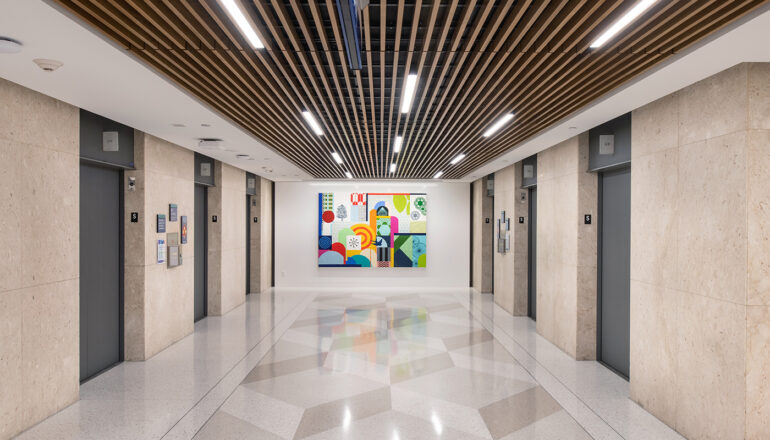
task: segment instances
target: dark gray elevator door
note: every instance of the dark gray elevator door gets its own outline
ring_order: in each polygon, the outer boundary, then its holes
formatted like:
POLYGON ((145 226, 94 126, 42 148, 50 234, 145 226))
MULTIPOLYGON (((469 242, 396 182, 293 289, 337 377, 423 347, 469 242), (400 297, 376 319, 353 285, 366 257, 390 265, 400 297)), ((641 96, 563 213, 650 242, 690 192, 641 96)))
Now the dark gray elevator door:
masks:
POLYGON ((246 255, 245 261, 246 261, 245 269, 246 277, 246 287, 245 292, 247 296, 250 292, 250 283, 251 261, 251 225, 250 221, 251 205, 251 195, 247 195, 246 198, 246 255))
POLYGON ((121 171, 81 164, 80 169, 80 381, 87 379, 117 363, 121 360, 121 228, 121 211, 120 207, 121 195, 121 171))
POLYGON ((528 261, 528 316, 536 321, 536 270, 537 266, 536 262, 537 248, 537 191, 536 187, 532 187, 529 191, 530 202, 529 209, 529 217, 528 240, 529 244, 528 261))
POLYGON ((600 199, 601 203, 600 268, 600 360, 627 378, 629 373, 630 301, 630 201, 631 193, 630 184, 631 168, 626 168, 621 170, 603 172, 601 178, 600 199))
POLYGON ((194 238, 194 321, 198 321, 207 315, 207 278, 206 274, 207 268, 207 187, 202 185, 195 185, 194 226, 193 224, 194 238))

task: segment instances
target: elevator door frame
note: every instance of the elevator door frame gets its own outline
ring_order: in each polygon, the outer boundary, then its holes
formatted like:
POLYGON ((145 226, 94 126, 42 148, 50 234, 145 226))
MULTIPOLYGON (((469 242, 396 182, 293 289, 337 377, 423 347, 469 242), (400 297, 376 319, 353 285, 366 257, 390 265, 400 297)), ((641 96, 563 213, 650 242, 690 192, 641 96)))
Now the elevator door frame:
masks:
MULTIPOLYGON (((603 296, 602 287, 603 282, 602 277, 603 254, 602 250, 603 242, 603 231, 604 213, 603 205, 604 199, 603 194, 604 172, 628 171, 630 180, 631 167, 630 165, 606 169, 598 171, 598 183, 597 226, 597 306, 596 359, 602 365, 626 380, 630 377, 603 360, 602 353, 602 304, 603 296)), ((630 285, 629 287, 629 305, 630 303, 630 285)), ((630 339, 629 341, 629 350, 630 348, 630 339)))
MULTIPOLYGON (((125 277, 125 222, 124 218, 125 214, 124 179, 124 169, 100 162, 81 158, 79 171, 85 166, 96 168, 101 168, 118 172, 119 181, 118 190, 118 229, 119 233, 118 242, 118 280, 119 284, 118 293, 118 360, 114 363, 84 378, 79 378, 80 383, 82 384, 98 376, 125 361, 124 349, 125 337, 124 317, 125 307, 124 295, 125 277)), ((79 314, 80 312, 82 297, 81 287, 79 283, 79 314)), ((78 189, 79 195, 81 192, 81 181, 79 176, 78 189)), ((81 244, 79 238, 79 248, 81 244)), ((81 273, 83 269, 81 266, 81 273)))
MULTIPOLYGON (((195 198, 195 193, 194 197, 193 215, 194 219, 194 234, 197 234, 198 228, 202 228, 203 246, 204 251, 203 256, 203 315, 196 319, 195 314, 195 302, 198 298, 195 298, 195 267, 193 267, 194 289, 194 317, 194 323, 202 320, 208 316, 208 228, 208 185, 195 183, 194 191, 197 192, 199 187, 203 189, 203 221, 201 226, 197 224, 198 217, 196 209, 195 198)), ((196 238, 194 235, 194 243, 198 244, 196 238)), ((196 261, 200 256, 196 255, 195 257, 196 261)), ((194 262, 194 265, 198 263, 194 262)))
POLYGON ((246 282, 245 293, 247 296, 250 292, 251 272, 251 209, 252 195, 248 194, 246 196, 246 258, 245 262, 246 270, 246 282))
POLYGON ((528 196, 529 200, 528 213, 528 289, 528 312, 527 316, 536 322, 537 320, 537 312, 536 308, 537 304, 537 277, 537 262, 536 258, 537 254, 537 210, 536 201, 533 208, 533 199, 532 194, 535 194, 534 200, 537 201, 537 186, 533 186, 528 187, 528 196))

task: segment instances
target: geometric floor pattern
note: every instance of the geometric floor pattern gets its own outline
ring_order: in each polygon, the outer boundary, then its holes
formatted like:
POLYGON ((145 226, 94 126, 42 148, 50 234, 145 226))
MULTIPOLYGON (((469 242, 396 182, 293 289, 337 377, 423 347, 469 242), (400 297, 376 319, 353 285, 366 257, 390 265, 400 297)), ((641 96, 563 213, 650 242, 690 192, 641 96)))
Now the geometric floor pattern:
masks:
POLYGON ((591 439, 582 428, 463 306, 445 295, 415 294, 355 294, 319 295, 282 336, 194 437, 201 440, 244 439, 363 439, 367 440, 436 439, 591 439))

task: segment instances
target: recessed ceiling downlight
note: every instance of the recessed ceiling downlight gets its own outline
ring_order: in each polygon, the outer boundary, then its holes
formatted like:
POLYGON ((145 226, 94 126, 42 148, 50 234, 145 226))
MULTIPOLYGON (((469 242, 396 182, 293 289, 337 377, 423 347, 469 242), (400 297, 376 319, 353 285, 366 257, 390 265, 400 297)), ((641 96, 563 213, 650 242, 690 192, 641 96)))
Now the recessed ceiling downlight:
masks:
POLYGON ((5 54, 13 54, 21 52, 22 48, 22 44, 17 41, 10 39, 11 38, 0 37, 0 53, 5 54))

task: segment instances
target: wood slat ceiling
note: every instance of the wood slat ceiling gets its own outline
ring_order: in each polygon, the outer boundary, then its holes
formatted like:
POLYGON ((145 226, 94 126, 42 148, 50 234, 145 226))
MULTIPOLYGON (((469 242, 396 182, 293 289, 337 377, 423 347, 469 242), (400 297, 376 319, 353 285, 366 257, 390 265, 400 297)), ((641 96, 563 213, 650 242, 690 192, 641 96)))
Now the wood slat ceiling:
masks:
POLYGON ((372 1, 361 13, 362 70, 349 70, 335 0, 296 0, 288 1, 236 0, 254 23, 266 49, 253 50, 217 0, 56 0, 57 2, 317 178, 341 178, 347 170, 357 178, 430 178, 441 169, 445 178, 459 178, 676 53, 767 2, 763 0, 661 0, 601 49, 589 49, 590 43, 637 2, 626 0, 498 0, 392 0, 372 1), (410 73, 418 73, 419 80, 410 114, 399 112, 404 79, 410 73), (491 138, 482 137, 483 131, 501 115, 513 112, 516 119, 491 138), (301 117, 302 110, 312 111, 323 127, 324 136, 316 136, 301 117), (404 137, 402 151, 395 155, 391 147, 397 134, 404 137), (455 166, 448 162, 460 152, 468 157, 455 166), (338 151, 345 161, 339 166, 329 153, 338 151), (389 174, 389 164, 396 162, 398 171, 389 174))

